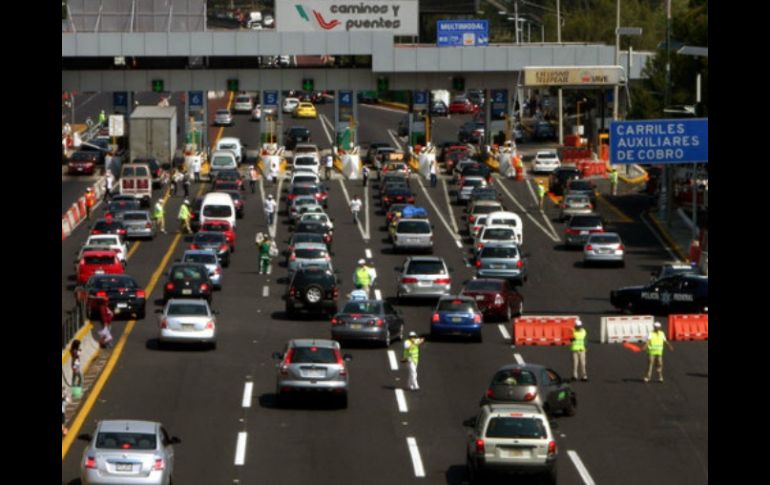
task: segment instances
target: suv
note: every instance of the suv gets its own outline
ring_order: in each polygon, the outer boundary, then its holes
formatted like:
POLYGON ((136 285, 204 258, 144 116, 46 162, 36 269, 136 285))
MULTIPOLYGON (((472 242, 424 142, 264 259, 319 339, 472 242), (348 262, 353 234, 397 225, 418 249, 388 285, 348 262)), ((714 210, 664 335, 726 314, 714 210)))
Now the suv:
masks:
POLYGON ((512 472, 547 475, 547 483, 557 484, 556 462, 557 458, 557 446, 546 415, 539 406, 532 404, 483 405, 478 417, 466 423, 474 428, 468 433, 466 459, 466 464, 471 483, 475 483, 488 472, 512 472))
POLYGON ((334 340, 312 339, 293 339, 288 342, 284 353, 274 352, 273 358, 281 362, 277 365, 276 384, 276 396, 279 404, 284 404, 289 394, 303 392, 322 392, 329 393, 338 398, 340 407, 346 408, 349 380, 346 362, 353 359, 349 354, 342 356, 340 344, 334 340))
POLYGON ((574 165, 563 165, 551 172, 548 184, 549 191, 556 195, 563 195, 568 182, 573 179, 577 179, 581 177, 583 172, 574 165))
POLYGON ((429 253, 433 253, 433 235, 431 223, 428 219, 401 219, 396 225, 392 240, 394 252, 400 249, 411 248, 424 250, 429 253))
POLYGON ((396 290, 396 298, 400 301, 406 297, 423 298, 437 298, 449 294, 451 290, 451 275, 452 269, 448 268, 443 258, 426 256, 427 257, 409 257, 404 263, 402 268, 396 268, 400 273, 398 279, 398 286, 396 290))
POLYGON ((298 268, 289 282, 285 298, 287 315, 291 317, 301 310, 306 310, 310 312, 320 312, 332 315, 338 312, 336 300, 340 293, 337 279, 333 273, 326 269, 315 267, 298 268))
POLYGON ((309 129, 305 127, 299 126, 295 126, 289 128, 285 133, 284 138, 284 142, 286 150, 293 150, 298 143, 303 143, 310 142, 311 138, 311 133, 309 129))

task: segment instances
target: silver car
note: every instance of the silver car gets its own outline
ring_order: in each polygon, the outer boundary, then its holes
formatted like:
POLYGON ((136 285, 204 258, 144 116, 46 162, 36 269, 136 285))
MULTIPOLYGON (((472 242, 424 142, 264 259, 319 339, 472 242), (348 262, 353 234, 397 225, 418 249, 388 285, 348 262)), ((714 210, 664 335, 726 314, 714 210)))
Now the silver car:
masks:
POLYGON ((397 338, 403 341, 404 333, 404 320, 400 311, 395 309, 389 302, 380 300, 352 300, 347 302, 340 312, 331 319, 331 336, 335 341, 346 342, 352 340, 381 342, 385 347, 389 347, 391 342, 397 338))
POLYGON ((474 242, 473 251, 474 258, 477 258, 480 251, 486 247, 503 246, 510 246, 518 243, 517 231, 512 227, 505 225, 488 225, 483 227, 474 242))
POLYGON ((514 244, 504 246, 488 246, 483 248, 478 255, 475 263, 477 276, 485 278, 500 278, 512 280, 518 284, 523 284, 527 277, 527 267, 526 260, 522 256, 519 247, 514 244))
POLYGON ((228 109, 218 109, 215 114, 214 125, 219 126, 229 126, 233 125, 233 119, 231 111, 228 109))
POLYGON ((590 234, 604 232, 604 226, 600 215, 595 213, 589 214, 580 214, 571 216, 565 228, 565 244, 567 248, 577 246, 582 247, 588 239, 590 234))
POLYGON ((159 344, 172 343, 201 343, 208 344, 211 349, 216 349, 216 318, 207 301, 203 299, 169 299, 166 304, 159 318, 159 344))
POLYGON ((98 422, 94 436, 87 435, 83 437, 91 443, 84 450, 81 465, 81 484, 86 485, 119 484, 170 485, 173 474, 175 458, 173 445, 181 442, 179 438, 170 435, 160 423, 147 421, 125 420, 105 420, 98 422))
POLYGON ((127 211, 122 214, 121 219, 126 229, 126 238, 140 238, 153 239, 156 234, 156 226, 148 211, 144 210, 145 211, 127 211))
POLYGON ((584 259, 584 264, 595 263, 614 263, 624 267, 624 246, 620 237, 617 233, 608 232, 604 233, 596 233, 590 235, 583 249, 584 259))
POLYGON ((211 249, 202 249, 200 250, 186 250, 180 262, 186 262, 199 263, 205 265, 209 275, 211 282, 215 288, 222 289, 223 270, 216 253, 211 249))
POLYGON ((569 194, 564 197, 560 206, 559 220, 563 221, 576 214, 590 214, 593 210, 593 205, 590 200, 589 196, 580 194, 569 194))
POLYGON ((291 201, 289 205, 289 213, 291 222, 296 222, 299 218, 298 210, 300 206, 305 205, 319 205, 317 201, 314 196, 310 195, 302 195, 298 196, 291 201))
POLYGON ((313 266, 322 266, 330 268, 331 259, 326 243, 302 242, 304 243, 297 243, 289 255, 287 267, 290 274, 294 272, 300 267, 313 266))
POLYGON ((470 176, 463 179, 462 184, 457 192, 457 202, 460 204, 468 202, 470 200, 473 189, 477 187, 485 187, 488 185, 486 179, 480 176, 470 176))
POLYGON ((395 229, 392 239, 394 250, 407 249, 413 249, 422 250, 433 253, 433 238, 432 225, 428 219, 402 219, 396 224, 395 229))
POLYGON ((397 268, 400 272, 396 292, 396 296, 399 301, 405 298, 437 298, 451 293, 451 269, 447 267, 445 261, 440 257, 424 256, 426 257, 408 257, 401 268, 397 268))
POLYGON ((342 355, 340 344, 334 340, 314 339, 294 339, 289 341, 283 353, 274 353, 273 358, 280 361, 277 365, 276 382, 276 396, 279 404, 284 404, 290 396, 304 392, 315 392, 328 393, 338 399, 340 407, 346 408, 349 383, 349 376, 346 362, 352 360, 352 355, 342 355))

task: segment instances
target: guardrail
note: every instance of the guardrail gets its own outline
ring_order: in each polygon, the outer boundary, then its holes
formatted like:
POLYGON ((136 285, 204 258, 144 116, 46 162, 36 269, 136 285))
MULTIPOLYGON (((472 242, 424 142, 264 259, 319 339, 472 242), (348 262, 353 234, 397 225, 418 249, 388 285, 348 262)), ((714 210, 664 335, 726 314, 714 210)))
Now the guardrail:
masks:
POLYGON ((75 305, 72 310, 67 311, 64 315, 62 323, 62 350, 67 349, 70 343, 80 329, 85 325, 86 319, 86 311, 85 304, 81 302, 75 305))

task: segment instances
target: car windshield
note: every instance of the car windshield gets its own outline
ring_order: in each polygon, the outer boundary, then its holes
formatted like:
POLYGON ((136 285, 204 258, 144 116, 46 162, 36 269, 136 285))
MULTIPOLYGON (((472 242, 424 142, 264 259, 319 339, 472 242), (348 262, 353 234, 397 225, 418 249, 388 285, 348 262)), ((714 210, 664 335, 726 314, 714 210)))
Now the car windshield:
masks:
POLYGON ((486 206, 488 205, 484 205, 482 206, 478 206, 474 207, 472 213, 475 214, 488 214, 500 210, 499 206, 492 205, 486 206))
POLYGON ((126 213, 123 217, 124 222, 125 221, 144 221, 148 219, 147 215, 144 213, 126 213))
POLYGON ((167 313, 170 316, 184 315, 187 316, 208 316, 208 311, 206 305, 187 302, 176 302, 169 305, 167 313))
POLYGON ((445 275, 446 271, 442 262, 440 261, 411 261, 407 269, 406 274, 431 274, 429 275, 438 274, 445 275))
POLYGON ((569 189, 572 190, 592 190, 592 186, 590 182, 586 181, 572 181, 569 185, 569 189))
POLYGON ((296 195, 311 195, 319 192, 318 187, 310 186, 296 186, 292 188, 292 193, 296 195))
POLYGON ((215 183, 215 191, 220 192, 225 191, 229 191, 238 190, 239 186, 237 182, 225 181, 220 180, 215 183))
POLYGON ((326 232, 326 227, 318 222, 306 221, 298 224, 296 231, 300 232, 312 232, 317 233, 322 232, 326 232))
POLYGON ((94 289, 126 288, 131 289, 138 287, 132 278, 123 276, 106 277, 102 276, 91 279, 90 285, 94 289))
POLYGON ((486 185, 486 182, 482 179, 467 179, 463 181, 463 188, 470 187, 475 187, 483 185, 486 185))
POLYGON ((491 438, 509 438, 532 439, 543 438, 547 437, 545 429, 541 420, 537 418, 513 417, 495 417, 490 420, 486 432, 486 437, 491 438))
POLYGON ((303 242, 313 242, 324 243, 322 234, 308 233, 295 233, 292 240, 292 244, 295 244, 303 242))
POLYGON ((232 158, 224 156, 215 156, 210 164, 214 167, 218 167, 222 166, 223 167, 232 165, 234 163, 232 158))
POLYGON ((114 231, 124 227, 122 224, 116 221, 108 223, 102 219, 94 224, 94 229, 104 232, 105 231, 114 231))
POLYGON ((426 221, 417 221, 403 220, 405 221, 400 221, 397 227, 396 232, 406 234, 429 234, 431 231, 430 224, 426 221))
POLYGON ((438 304, 437 311, 453 312, 472 313, 476 312, 476 306, 473 301, 457 299, 451 300, 447 299, 445 300, 441 300, 438 304))
POLYGON ((535 385, 537 381, 534 374, 527 370, 515 368, 516 369, 507 369, 496 373, 493 379, 493 384, 498 385, 535 385))
POLYGON ((378 301, 351 301, 346 304, 342 309, 342 313, 357 314, 380 314, 382 310, 382 303, 378 301))
POLYGON ((204 274, 198 267, 184 266, 174 268, 172 275, 172 279, 178 280, 185 279, 204 279, 204 274))
POLYGON ((101 265, 112 264, 115 260, 114 256, 106 255, 102 256, 102 255, 98 256, 92 255, 94 256, 85 256, 84 259, 86 264, 91 265, 101 265))
POLYGON ((291 358, 291 363, 305 364, 314 363, 336 363, 337 361, 334 349, 329 348, 311 347, 294 347, 291 358))
POLYGON ((116 212, 128 210, 132 210, 139 209, 140 205, 139 201, 133 200, 131 201, 123 200, 121 201, 114 201, 109 203, 108 210, 110 212, 116 212))
POLYGON ((97 158, 97 154, 94 152, 76 152, 72 155, 71 160, 76 161, 93 161, 97 158))
POLYGON ((198 244, 205 243, 225 243, 226 239, 225 235, 219 232, 214 232, 209 231, 205 232, 199 232, 195 235, 193 239, 194 243, 198 244))
POLYGON ((609 234, 598 234, 596 235, 592 235, 589 240, 589 243, 598 244, 618 244, 621 242, 619 237, 617 235, 609 234))
POLYGON ((584 196, 567 196, 565 199, 565 203, 568 204, 573 204, 577 205, 582 204, 586 204, 590 203, 590 201, 588 197, 584 196))
POLYGON ((96 443, 96 448, 102 449, 125 450, 154 450, 158 446, 155 434, 123 432, 102 432, 97 434, 96 443))
POLYGON ((317 163, 315 159, 311 157, 303 157, 295 159, 294 164, 297 166, 315 166, 317 163))
POLYGON ((502 218, 494 217, 490 222, 490 224, 501 225, 503 225, 515 227, 517 226, 517 220, 513 218, 502 218))
POLYGON ((332 285, 334 284, 334 280, 330 272, 326 269, 309 269, 296 273, 294 284, 301 286, 307 283, 319 283, 323 285, 327 284, 332 285))
POLYGON ((503 289, 503 281, 485 280, 472 280, 467 283, 465 287, 465 291, 490 291, 501 292, 503 289))
POLYGON ((203 210, 203 215, 207 217, 232 217, 232 210, 230 206, 220 205, 206 205, 203 210))
POLYGON ((217 116, 218 115, 228 115, 230 114, 228 110, 224 109, 220 109, 216 111, 217 116))
POLYGON ((480 258, 516 258, 518 255, 518 251, 516 247, 486 247, 482 249, 480 254, 480 258))
POLYGON ((189 262, 207 264, 217 264, 217 259, 216 255, 212 254, 198 253, 193 253, 191 254, 186 254, 184 257, 183 262, 189 262))
POLYGON ((499 240, 514 239, 514 231, 511 229, 501 228, 499 229, 486 229, 483 234, 482 239, 489 240, 499 240))
POLYGON ((327 257, 327 251, 322 249, 296 249, 294 252, 295 256, 300 259, 321 259, 327 257))
POLYGON ((306 183, 313 183, 317 182, 318 178, 314 175, 301 175, 295 175, 292 181, 293 184, 306 183))

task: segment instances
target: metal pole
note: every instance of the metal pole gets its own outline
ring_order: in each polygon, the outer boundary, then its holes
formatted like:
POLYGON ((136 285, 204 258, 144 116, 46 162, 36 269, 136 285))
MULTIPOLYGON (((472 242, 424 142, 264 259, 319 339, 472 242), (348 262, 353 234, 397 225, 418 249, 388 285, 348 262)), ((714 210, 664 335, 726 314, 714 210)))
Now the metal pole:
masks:
POLYGON ((697 228, 697 181, 696 176, 697 164, 693 164, 692 181, 692 201, 693 213, 692 217, 693 227, 693 238, 697 238, 698 229, 697 228))
MULTIPOLYGON (((559 140, 559 144, 563 146, 563 91, 561 87, 559 87, 558 92, 558 108, 559 140)), ((561 37, 561 25, 560 4, 560 0, 557 0, 556 4, 557 6, 557 42, 560 43, 562 42, 561 37)))
MULTIPOLYGON (((619 65, 620 33, 620 0, 616 0, 616 24, 615 47, 615 65, 619 65)), ((616 84, 613 88, 613 120, 618 120, 619 104, 619 86, 616 84)))
POLYGON ((515 43, 518 44, 520 43, 519 32, 519 26, 518 5, 518 0, 516 0, 514 4, 515 13, 514 18, 515 16, 515 43))
POLYGON ((543 43, 545 42, 544 37, 544 24, 541 23, 541 43, 543 43))
MULTIPOLYGON (((670 105, 670 77, 671 71, 670 67, 671 55, 671 0, 666 0, 666 79, 664 93, 664 109, 670 105)), ((665 200, 660 207, 662 219, 666 222, 670 224, 672 199, 672 174, 670 165, 666 165, 663 172, 663 181, 664 189, 661 193, 661 198, 665 200)))
POLYGON ((528 35, 527 42, 530 43, 531 43, 531 22, 527 22, 528 28, 528 35))

